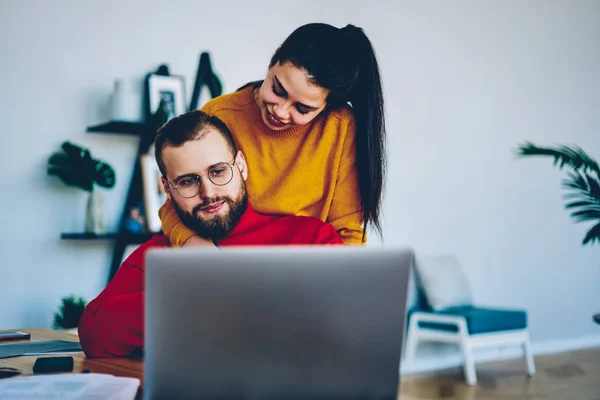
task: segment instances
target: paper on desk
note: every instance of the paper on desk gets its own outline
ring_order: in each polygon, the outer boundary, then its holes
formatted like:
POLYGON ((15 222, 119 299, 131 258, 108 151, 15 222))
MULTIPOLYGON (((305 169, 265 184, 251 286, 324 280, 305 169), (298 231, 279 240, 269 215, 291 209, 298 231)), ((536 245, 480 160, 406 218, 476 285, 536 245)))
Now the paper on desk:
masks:
POLYGON ((86 373, 82 374, 68 374, 37 375, 21 376, 0 380, 0 400, 16 400, 63 399, 68 400, 77 399, 85 400, 100 399, 133 400, 136 396, 140 382, 137 378, 123 378, 105 374, 86 373))
POLYGON ((77 352, 81 352, 81 347, 79 342, 66 341, 62 340, 50 340, 46 341, 29 342, 12 344, 0 345, 0 358, 4 358, 29 355, 67 354, 77 352))

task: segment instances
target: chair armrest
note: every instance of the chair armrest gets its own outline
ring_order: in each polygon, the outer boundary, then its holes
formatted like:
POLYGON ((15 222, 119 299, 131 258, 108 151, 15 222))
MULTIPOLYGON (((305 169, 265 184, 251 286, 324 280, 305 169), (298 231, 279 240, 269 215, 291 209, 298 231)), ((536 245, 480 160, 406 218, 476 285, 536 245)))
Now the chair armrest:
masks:
POLYGON ((410 317, 410 324, 418 327, 419 322, 433 323, 455 324, 460 332, 468 333, 467 326, 465 318, 460 316, 444 315, 422 312, 413 312, 410 317))

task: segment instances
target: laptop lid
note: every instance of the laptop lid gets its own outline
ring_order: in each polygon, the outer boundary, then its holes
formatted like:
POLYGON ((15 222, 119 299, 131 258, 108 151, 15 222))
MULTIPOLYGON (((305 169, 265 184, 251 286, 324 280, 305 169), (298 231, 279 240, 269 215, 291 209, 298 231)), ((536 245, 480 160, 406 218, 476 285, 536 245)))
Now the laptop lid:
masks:
POLYGON ((408 280, 413 258, 413 251, 405 250, 341 246, 295 246, 222 248, 218 250, 186 249, 153 249, 147 252, 145 298, 145 398, 266 399, 395 399, 398 391, 400 359, 404 332, 408 280))

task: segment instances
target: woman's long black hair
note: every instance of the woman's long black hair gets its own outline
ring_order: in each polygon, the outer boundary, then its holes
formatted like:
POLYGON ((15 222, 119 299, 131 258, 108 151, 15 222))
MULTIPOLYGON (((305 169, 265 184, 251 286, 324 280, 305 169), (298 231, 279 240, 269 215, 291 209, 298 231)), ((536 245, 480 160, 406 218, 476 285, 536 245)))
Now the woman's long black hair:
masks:
MULTIPOLYGON (((281 45, 274 54, 270 63, 271 67, 278 63, 290 62, 297 67, 305 70, 316 84, 330 91, 327 102, 329 108, 341 107, 350 104, 354 113, 356 124, 356 158, 359 181, 359 188, 365 228, 370 222, 381 236, 380 210, 386 167, 384 102, 379 68, 375 53, 370 41, 362 29, 353 25, 348 25, 341 29, 324 23, 311 23, 297 28, 281 45)), ((258 83, 253 82, 245 86, 258 83)))

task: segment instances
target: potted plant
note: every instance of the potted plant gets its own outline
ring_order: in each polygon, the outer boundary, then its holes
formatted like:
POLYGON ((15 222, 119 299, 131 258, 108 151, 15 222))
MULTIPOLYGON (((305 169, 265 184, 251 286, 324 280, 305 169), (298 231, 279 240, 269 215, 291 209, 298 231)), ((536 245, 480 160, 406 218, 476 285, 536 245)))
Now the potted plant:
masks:
POLYGON ((64 297, 61 300, 61 305, 58 312, 54 314, 53 327, 54 329, 61 330, 77 334, 77 328, 87 302, 81 297, 72 296, 64 297))
POLYGON ((98 234, 106 233, 107 221, 104 205, 104 201, 100 192, 94 190, 95 184, 109 189, 115 186, 115 173, 112 167, 103 161, 93 159, 89 150, 66 141, 61 145, 62 151, 51 155, 48 161, 47 174, 59 177, 66 185, 77 187, 89 193, 86 218, 86 232, 98 234))

